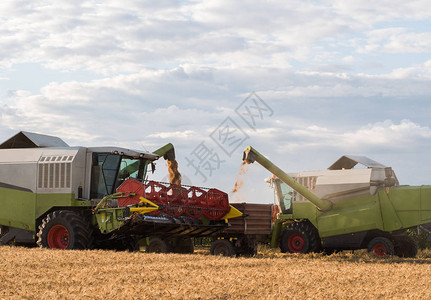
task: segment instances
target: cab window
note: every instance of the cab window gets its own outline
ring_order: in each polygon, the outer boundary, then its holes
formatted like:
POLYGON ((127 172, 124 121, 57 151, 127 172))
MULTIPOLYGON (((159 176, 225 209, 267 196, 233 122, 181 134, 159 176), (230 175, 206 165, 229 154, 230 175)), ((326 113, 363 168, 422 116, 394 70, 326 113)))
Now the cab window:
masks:
POLYGON ((283 213, 292 213, 292 202, 294 193, 293 189, 286 184, 286 183, 282 182, 278 179, 275 183, 275 193, 281 209, 283 213))

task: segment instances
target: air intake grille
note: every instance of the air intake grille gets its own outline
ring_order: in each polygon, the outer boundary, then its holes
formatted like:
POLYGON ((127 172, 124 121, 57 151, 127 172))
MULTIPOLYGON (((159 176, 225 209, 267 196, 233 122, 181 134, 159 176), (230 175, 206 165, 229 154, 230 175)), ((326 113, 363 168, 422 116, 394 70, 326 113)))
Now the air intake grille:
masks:
POLYGON ((71 187, 71 163, 73 159, 73 156, 45 156, 40 159, 39 163, 38 180, 38 188, 50 189, 69 188, 71 187))
MULTIPOLYGON (((302 177, 294 177, 295 180, 299 183, 305 187, 309 190, 312 191, 315 189, 317 178, 317 176, 306 176, 302 177)), ((296 191, 294 191, 293 194, 293 200, 297 202, 307 202, 308 200, 303 196, 296 191)))

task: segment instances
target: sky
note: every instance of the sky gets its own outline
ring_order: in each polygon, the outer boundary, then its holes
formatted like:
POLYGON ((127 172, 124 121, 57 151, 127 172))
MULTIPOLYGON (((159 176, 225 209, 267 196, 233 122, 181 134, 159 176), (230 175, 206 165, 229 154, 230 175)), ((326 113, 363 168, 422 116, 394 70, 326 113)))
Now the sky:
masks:
MULTIPOLYGON (((401 184, 417 185, 431 184, 430 159, 431 138, 431 6, 429 1, 370 0, 298 1, 135 1, 125 0, 87 1, 35 1, 2 0, 0 6, 0 140, 5 140, 21 130, 59 136, 70 145, 89 146, 117 146, 144 151, 153 151, 169 142, 174 144, 184 183, 217 188, 229 193, 232 201, 269 203, 273 201, 272 191, 263 180, 271 174, 259 165, 251 165, 241 178, 243 185, 239 193, 231 193, 237 179, 244 147, 251 145, 287 172, 325 169, 342 155, 364 155, 393 168, 401 184)), ((166 162, 159 160, 153 179, 166 180, 166 162)))

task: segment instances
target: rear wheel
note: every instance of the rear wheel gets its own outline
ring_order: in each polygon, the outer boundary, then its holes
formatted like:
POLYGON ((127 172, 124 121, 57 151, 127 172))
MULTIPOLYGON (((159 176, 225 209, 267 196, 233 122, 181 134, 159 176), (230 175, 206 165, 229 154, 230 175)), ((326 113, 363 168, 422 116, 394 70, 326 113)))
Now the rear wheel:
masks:
POLYGON ((170 247, 169 243, 165 240, 158 237, 152 237, 154 238, 150 238, 149 242, 146 248, 146 252, 153 253, 169 253, 170 251, 170 247))
POLYGON ((43 220, 41 225, 39 227, 37 244, 42 248, 61 249, 86 249, 91 248, 92 242, 92 230, 86 220, 76 213, 72 211, 62 210, 64 211, 56 211, 47 215, 43 220))
POLYGON ((280 246, 281 252, 286 253, 286 252, 293 253, 302 253, 317 252, 320 248, 320 238, 317 231, 313 225, 307 222, 298 222, 292 224, 284 230, 280 240, 280 246))
POLYGON ((394 237, 395 243, 394 247, 394 251, 395 255, 400 256, 398 257, 412 258, 416 257, 418 250, 417 244, 413 237, 407 236, 397 236, 399 237, 394 237))
POLYGON ((369 252, 378 257, 385 257, 390 256, 394 254, 394 246, 392 242, 387 238, 383 237, 376 237, 369 242, 368 247, 368 252, 369 252))
POLYGON ((220 256, 218 255, 225 256, 232 256, 236 255, 236 252, 234 246, 229 240, 223 239, 218 239, 212 243, 210 250, 210 253, 213 255, 220 256))

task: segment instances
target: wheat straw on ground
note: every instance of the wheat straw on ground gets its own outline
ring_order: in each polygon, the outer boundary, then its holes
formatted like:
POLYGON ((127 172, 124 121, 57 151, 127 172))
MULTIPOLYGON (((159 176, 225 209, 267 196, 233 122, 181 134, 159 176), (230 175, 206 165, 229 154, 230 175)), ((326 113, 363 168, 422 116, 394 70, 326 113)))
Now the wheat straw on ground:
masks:
POLYGON ((431 261, 429 253, 422 254, 416 259, 374 259, 365 254, 356 254, 345 253, 326 256, 321 254, 299 255, 289 255, 265 251, 261 252, 257 257, 245 258, 236 258, 214 257, 204 253, 187 255, 171 254, 152 254, 141 252, 132 253, 96 250, 77 251, 67 251, 1 246, 0 251, 0 299, 154 299, 158 298, 171 299, 303 299, 307 298, 322 299, 380 299, 397 298, 426 299, 431 297, 431 261))

